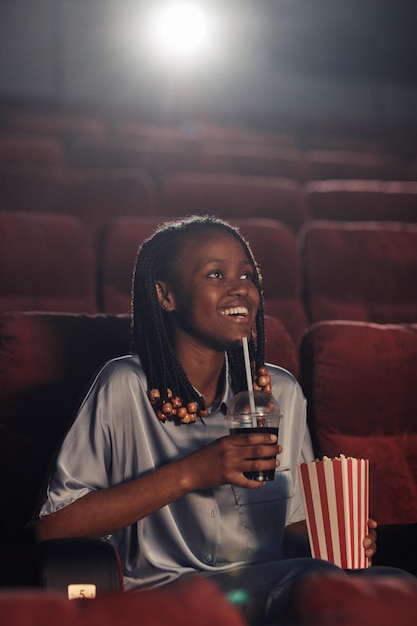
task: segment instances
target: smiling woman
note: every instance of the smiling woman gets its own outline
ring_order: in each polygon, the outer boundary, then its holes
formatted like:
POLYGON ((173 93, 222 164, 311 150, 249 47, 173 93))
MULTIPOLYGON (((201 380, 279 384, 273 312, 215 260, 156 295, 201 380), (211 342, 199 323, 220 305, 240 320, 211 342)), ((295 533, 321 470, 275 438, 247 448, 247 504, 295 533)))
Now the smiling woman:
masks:
MULTIPOLYGON (((123 568, 125 589, 159 586, 193 573, 213 577, 226 593, 239 589, 245 601, 242 607, 249 624, 274 623, 290 585, 309 571, 336 569, 332 564, 314 559, 283 559, 291 535, 306 535, 302 498, 298 478, 298 463, 313 459, 306 423, 305 402, 301 389, 290 373, 275 365, 265 364, 263 300, 260 272, 248 245, 234 226, 212 216, 195 216, 162 225, 138 250, 133 283, 133 353, 107 362, 98 373, 62 445, 40 510, 37 536, 41 539, 69 536, 100 537, 117 548, 123 568), (255 385, 272 393, 284 415, 279 431, 280 446, 274 433, 230 434, 224 415, 235 394, 247 387, 242 338, 249 339, 249 361, 255 385), (253 481, 247 475, 270 471, 275 480, 253 481)), ((363 539, 368 559, 375 553, 375 530, 363 539)))

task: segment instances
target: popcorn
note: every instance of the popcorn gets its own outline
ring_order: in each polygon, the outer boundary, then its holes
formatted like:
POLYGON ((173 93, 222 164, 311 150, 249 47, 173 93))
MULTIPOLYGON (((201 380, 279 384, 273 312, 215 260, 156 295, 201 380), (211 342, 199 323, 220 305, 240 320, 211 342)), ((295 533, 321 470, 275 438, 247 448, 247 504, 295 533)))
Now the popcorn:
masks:
POLYGON ((299 472, 306 515, 309 538, 312 556, 330 561, 344 569, 366 568, 369 564, 363 546, 363 539, 368 533, 369 503, 369 460, 357 459, 341 454, 338 458, 323 457, 322 461, 318 460, 308 463, 302 463, 299 467, 299 472))

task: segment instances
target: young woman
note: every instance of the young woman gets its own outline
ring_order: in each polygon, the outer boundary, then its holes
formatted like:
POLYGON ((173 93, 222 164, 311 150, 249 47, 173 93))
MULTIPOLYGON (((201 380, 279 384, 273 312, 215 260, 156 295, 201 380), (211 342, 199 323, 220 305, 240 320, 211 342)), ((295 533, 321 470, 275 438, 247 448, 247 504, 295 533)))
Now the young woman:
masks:
MULTIPOLYGON (((293 534, 306 536, 302 501, 296 465, 313 457, 306 425, 305 401, 298 383, 286 370, 264 363, 263 297, 259 270, 249 247, 234 227, 214 217, 193 217, 164 225, 139 248, 133 286, 133 354, 107 362, 97 375, 64 442, 41 509, 37 533, 39 539, 70 536, 100 537, 117 547, 123 566, 126 589, 162 585, 193 572, 214 577, 225 590, 240 588, 246 598, 247 618, 259 624, 279 613, 282 600, 292 581, 312 570, 338 569, 328 563, 309 558, 283 559, 284 544, 293 534), (266 434, 229 435, 224 415, 233 394, 247 388, 241 338, 248 337, 255 383, 272 392, 283 413, 278 444, 275 436, 266 434), (244 471, 276 469, 274 481, 263 483, 245 478, 244 471)), ((375 551, 375 523, 370 520, 371 531, 364 541, 365 554, 371 559, 375 551)))

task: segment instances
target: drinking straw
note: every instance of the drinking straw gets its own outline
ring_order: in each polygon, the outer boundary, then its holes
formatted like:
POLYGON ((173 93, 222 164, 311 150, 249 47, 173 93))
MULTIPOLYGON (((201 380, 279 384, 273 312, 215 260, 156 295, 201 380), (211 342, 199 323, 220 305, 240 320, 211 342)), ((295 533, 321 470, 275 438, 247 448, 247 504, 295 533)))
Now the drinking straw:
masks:
MULTIPOLYGON (((245 335, 242 339, 246 376, 248 391, 249 396, 250 410, 253 415, 253 421, 256 422, 255 408, 253 385, 250 363, 249 353, 248 346, 248 341, 245 335)), ((257 424, 253 424, 256 426, 257 424)))

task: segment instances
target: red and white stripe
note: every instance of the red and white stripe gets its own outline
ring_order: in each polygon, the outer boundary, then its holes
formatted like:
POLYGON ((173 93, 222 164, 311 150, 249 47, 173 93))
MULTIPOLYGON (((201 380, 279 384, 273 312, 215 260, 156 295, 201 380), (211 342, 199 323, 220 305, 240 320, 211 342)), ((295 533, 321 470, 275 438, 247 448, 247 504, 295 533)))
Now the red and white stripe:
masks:
POLYGON ((368 532, 369 504, 369 461, 363 459, 341 458, 300 464, 299 470, 306 513, 308 533, 313 557, 328 560, 345 569, 367 568, 368 564, 362 541, 368 532))

